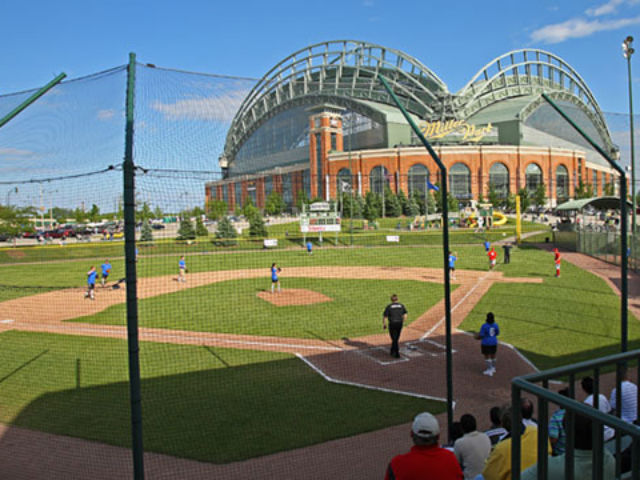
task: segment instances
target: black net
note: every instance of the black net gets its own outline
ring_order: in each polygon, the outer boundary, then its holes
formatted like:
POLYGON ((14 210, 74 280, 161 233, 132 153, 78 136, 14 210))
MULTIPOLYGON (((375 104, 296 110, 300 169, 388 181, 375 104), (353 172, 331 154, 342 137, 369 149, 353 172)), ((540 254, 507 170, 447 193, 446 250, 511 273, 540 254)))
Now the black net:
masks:
MULTIPOLYGON (((300 105, 271 113, 268 102, 241 126, 247 141, 230 164, 225 164, 233 118, 257 80, 193 73, 136 65, 134 139, 137 296, 141 375, 142 424, 146 478, 367 478, 383 476, 390 457, 409 447, 410 421, 423 410, 438 414, 444 444, 447 439, 443 274, 445 258, 458 268, 452 275, 454 325, 470 331, 480 326, 488 309, 516 324, 529 320, 529 300, 544 297, 547 252, 514 247, 515 266, 501 259, 493 272, 484 243, 511 244, 516 222, 502 212, 514 209, 513 171, 450 170, 451 258, 442 251, 442 203, 439 171, 419 165, 396 172, 389 163, 359 174, 367 151, 385 146, 381 121, 333 104, 327 109, 342 112, 344 138, 328 135, 326 147, 315 145, 323 131, 308 118, 318 113, 300 105), (393 314, 382 315, 395 292, 408 312, 398 349, 390 348, 389 332, 398 328, 393 314), (310 172, 313 154, 330 154, 345 165, 341 171, 310 172), (493 182, 499 187, 486 210, 470 208, 478 186, 493 182), (516 290, 502 289, 503 274, 519 285, 516 290)), ((0 129, 0 427, 0 478, 127 478, 133 475, 127 335, 123 170, 127 69, 119 68, 59 84, 0 129)), ((457 413, 474 413, 481 429, 488 427, 488 408, 508 401, 509 380, 532 366, 515 352, 502 352, 505 372, 491 379, 472 336, 459 333, 454 343, 457 413), (498 381, 488 389, 473 388, 481 381, 498 381)), ((586 350, 610 346, 605 340, 546 352, 549 342, 543 331, 537 344, 528 343, 516 331, 508 339, 519 343, 541 366, 570 361, 586 350)), ((0 115, 8 114, 31 95, 32 91, 0 97, 0 115)), ((524 232, 547 235, 547 225, 525 223, 524 232)), ((534 121, 527 133, 537 135, 534 121)))

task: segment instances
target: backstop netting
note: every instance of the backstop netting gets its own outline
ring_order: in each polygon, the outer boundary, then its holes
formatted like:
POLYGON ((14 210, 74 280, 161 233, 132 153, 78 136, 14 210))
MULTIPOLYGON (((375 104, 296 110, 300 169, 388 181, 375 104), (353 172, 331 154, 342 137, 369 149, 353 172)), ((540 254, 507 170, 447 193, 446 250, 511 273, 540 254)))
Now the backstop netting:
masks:
MULTIPOLYGON (((150 478, 369 478, 383 475, 391 456, 408 449, 410 422, 419 412, 430 411, 440 418, 441 443, 447 443, 443 274, 442 227, 438 172, 417 169, 394 176, 382 167, 363 179, 344 172, 319 178, 293 172, 294 163, 276 166, 277 182, 259 180, 259 162, 241 175, 242 187, 228 187, 220 162, 234 116, 256 83, 255 79, 193 73, 136 64, 133 135, 134 204, 126 204, 124 182, 127 67, 120 67, 83 78, 60 83, 0 129, 0 478, 130 478, 133 474, 126 289, 124 216, 135 208, 135 263, 145 477, 150 478), (338 191, 338 197, 319 212, 338 214, 343 223, 339 232, 302 231, 301 213, 324 227, 328 217, 311 210, 311 183, 338 191), (409 312, 397 351, 390 348, 389 324, 382 316, 394 293, 409 312)), ((530 299, 540 298, 548 252, 514 247, 515 266, 501 262, 491 273, 484 243, 511 241, 516 229, 512 220, 485 230, 464 210, 478 171, 462 175, 452 171, 451 226, 452 260, 458 269, 452 277, 454 324, 466 330, 478 329, 489 309, 513 324, 527 320, 530 299), (522 283, 516 290, 506 290, 510 281, 522 283)), ((481 373, 485 367, 474 338, 459 332, 454 343, 456 416, 473 412, 481 429, 488 427, 488 407, 509 402, 507 384, 513 375, 526 372, 532 366, 514 353, 494 378, 481 373), (495 380, 486 390, 471 387, 495 380)), ((296 151, 295 161, 309 161, 309 123, 294 128, 294 120, 265 107, 262 114, 277 121, 256 132, 254 152, 296 151)), ((344 156, 356 163, 365 140, 379 133, 379 126, 347 109, 344 113, 344 156)), ((0 116, 7 115, 34 92, 0 96, 0 116)), ((557 361, 568 361, 594 347, 615 348, 608 344, 579 346, 557 361)), ((546 367, 557 352, 544 352, 534 358, 546 367)), ((304 105, 294 107, 298 119, 310 116, 304 105)), ((540 231, 539 224, 526 224, 525 231, 540 231)), ((536 353, 537 346, 525 343, 524 348, 536 353)))

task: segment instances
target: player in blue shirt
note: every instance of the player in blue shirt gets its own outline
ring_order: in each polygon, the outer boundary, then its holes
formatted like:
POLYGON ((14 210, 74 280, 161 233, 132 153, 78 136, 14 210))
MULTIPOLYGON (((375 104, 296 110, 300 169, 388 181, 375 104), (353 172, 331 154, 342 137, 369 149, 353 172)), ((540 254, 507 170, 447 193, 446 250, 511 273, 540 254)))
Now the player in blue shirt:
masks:
POLYGON ((180 257, 179 264, 179 273, 178 282, 186 282, 186 273, 187 271, 185 257, 184 255, 180 257))
POLYGON ((277 267, 277 264, 274 262, 271 267, 271 282, 272 280, 271 288, 271 292, 274 293, 275 286, 277 285, 277 291, 281 293, 280 279, 279 281, 278 273, 281 272, 281 268, 277 267))
POLYGON ((498 341, 497 336, 501 333, 498 325, 495 321, 494 314, 490 312, 486 315, 486 320, 478 333, 476 338, 481 340, 481 351, 485 358, 487 365, 487 369, 482 373, 489 376, 493 376, 496 371, 495 365, 496 361, 496 356, 498 341))
POLYGON ((103 288, 104 288, 112 267, 108 259, 106 259, 104 263, 101 266, 102 275, 101 282, 103 288))
POLYGON ((489 253, 490 247, 491 246, 489 241, 487 240, 485 240, 484 243, 485 251, 489 253))
POLYGON ((309 239, 306 244, 307 251, 309 255, 312 255, 312 243, 309 239))
POLYGON ((453 280, 455 280, 455 262, 457 261, 457 257, 455 253, 449 252, 448 261, 451 278, 453 280))
POLYGON ((92 265, 87 273, 87 291, 85 294, 85 298, 90 298, 91 300, 95 300, 94 294, 96 278, 97 276, 97 272, 94 266, 92 265))

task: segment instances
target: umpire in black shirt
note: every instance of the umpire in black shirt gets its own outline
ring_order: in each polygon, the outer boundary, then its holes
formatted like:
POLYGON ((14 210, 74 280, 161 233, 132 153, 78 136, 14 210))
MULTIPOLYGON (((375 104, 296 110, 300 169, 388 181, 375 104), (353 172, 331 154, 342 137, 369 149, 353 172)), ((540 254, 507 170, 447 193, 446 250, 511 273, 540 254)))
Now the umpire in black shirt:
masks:
POLYGON ((403 324, 407 317, 407 311, 404 305, 398 302, 398 296, 394 293, 391 297, 391 303, 385 308, 383 316, 383 329, 387 329, 387 324, 388 322, 389 332, 392 342, 390 353, 392 357, 400 358, 398 343, 403 324))

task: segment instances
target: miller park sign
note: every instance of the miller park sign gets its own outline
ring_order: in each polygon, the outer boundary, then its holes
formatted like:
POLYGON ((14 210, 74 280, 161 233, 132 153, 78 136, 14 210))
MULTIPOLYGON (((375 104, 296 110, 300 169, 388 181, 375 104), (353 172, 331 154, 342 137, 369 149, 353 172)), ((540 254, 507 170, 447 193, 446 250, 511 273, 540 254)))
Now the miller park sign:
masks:
POLYGON ((487 137, 496 137, 497 133, 491 123, 483 126, 478 126, 467 122, 463 120, 449 120, 445 121, 440 121, 426 122, 422 124, 421 129, 424 136, 429 139, 441 139, 448 137, 451 139, 455 138, 459 141, 464 142, 478 142, 487 137))

